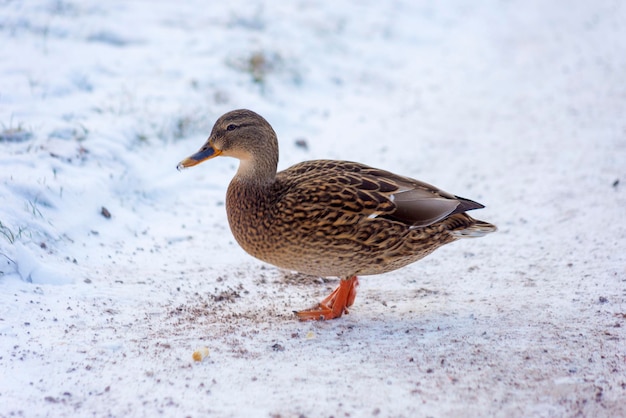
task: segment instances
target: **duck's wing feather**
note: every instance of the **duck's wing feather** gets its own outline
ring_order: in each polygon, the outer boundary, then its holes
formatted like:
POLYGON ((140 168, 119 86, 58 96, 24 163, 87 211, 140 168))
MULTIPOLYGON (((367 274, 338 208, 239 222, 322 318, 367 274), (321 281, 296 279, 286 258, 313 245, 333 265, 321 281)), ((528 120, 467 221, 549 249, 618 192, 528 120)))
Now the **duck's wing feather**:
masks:
POLYGON ((335 224, 353 222, 358 218, 384 218, 403 223, 412 227, 424 227, 437 222, 453 214, 484 207, 479 203, 452 195, 426 183, 354 162, 327 160, 314 160, 295 165, 277 175, 278 184, 282 185, 283 191, 280 195, 280 206, 305 212, 309 219, 315 218, 335 224))

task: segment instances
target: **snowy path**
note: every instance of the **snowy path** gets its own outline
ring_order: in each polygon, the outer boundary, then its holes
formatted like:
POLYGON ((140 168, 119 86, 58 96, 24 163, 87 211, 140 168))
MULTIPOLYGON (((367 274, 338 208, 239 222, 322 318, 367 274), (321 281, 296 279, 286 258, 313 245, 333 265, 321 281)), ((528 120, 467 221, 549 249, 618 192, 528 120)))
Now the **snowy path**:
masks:
POLYGON ((620 1, 524 1, 468 3, 388 2, 250 2, 234 0, 218 7, 201 2, 56 1, 0 2, 0 416, 258 416, 262 417, 565 416, 626 416, 626 30, 626 8, 620 1), (281 169, 304 159, 333 158, 359 161, 420 179, 488 206, 475 215, 499 226, 498 234, 451 244, 411 267, 381 276, 363 278, 351 315, 324 323, 299 323, 290 312, 312 305, 334 287, 337 281, 298 276, 255 261, 236 245, 228 228, 222 201, 237 162, 220 158, 179 174, 175 164, 202 145, 215 119, 228 109, 251 108, 271 122, 281 139, 281 169), (194 363, 191 353, 206 346, 210 356, 194 363))

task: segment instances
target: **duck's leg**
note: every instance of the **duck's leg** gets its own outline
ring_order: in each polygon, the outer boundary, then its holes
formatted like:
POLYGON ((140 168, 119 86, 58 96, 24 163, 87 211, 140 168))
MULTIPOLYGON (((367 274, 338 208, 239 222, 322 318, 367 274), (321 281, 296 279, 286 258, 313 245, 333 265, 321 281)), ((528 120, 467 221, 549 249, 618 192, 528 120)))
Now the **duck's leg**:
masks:
POLYGON ((327 320, 341 317, 343 313, 348 313, 347 307, 351 306, 354 302, 356 295, 356 286, 358 286, 358 279, 355 275, 350 277, 341 279, 339 286, 327 297, 320 302, 317 306, 308 310, 298 311, 296 313, 300 320, 327 320))

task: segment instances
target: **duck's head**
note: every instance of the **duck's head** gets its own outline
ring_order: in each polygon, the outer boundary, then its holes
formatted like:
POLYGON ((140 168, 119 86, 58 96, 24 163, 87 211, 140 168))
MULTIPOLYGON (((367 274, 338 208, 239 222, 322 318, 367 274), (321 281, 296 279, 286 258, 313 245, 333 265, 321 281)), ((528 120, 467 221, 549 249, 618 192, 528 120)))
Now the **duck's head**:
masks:
POLYGON ((194 166, 204 161, 221 155, 236 158, 241 161, 238 173, 242 177, 265 175, 275 175, 278 161, 278 143, 275 131, 263 117, 254 112, 244 109, 227 112, 215 122, 209 137, 203 146, 194 154, 180 162, 177 167, 180 170, 194 166))

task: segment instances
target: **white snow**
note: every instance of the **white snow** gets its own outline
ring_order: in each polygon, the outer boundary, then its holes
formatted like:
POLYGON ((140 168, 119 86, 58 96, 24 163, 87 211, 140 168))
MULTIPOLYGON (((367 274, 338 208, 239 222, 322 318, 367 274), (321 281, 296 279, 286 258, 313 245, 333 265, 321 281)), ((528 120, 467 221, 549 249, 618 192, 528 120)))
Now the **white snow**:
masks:
POLYGON ((258 416, 262 417, 563 416, 626 416, 626 8, 621 1, 494 1, 476 2, 271 1, 188 2, 30 0, 0 2, 0 416, 258 416), (180 173, 175 165, 202 146, 217 116, 236 108, 250 108, 267 118, 280 136, 280 169, 305 159, 326 158, 354 160, 416 178, 487 205, 474 216, 499 225, 498 233, 449 245, 416 264, 385 275, 362 278, 355 305, 344 318, 321 323, 298 323, 291 311, 310 307, 332 290, 337 281, 286 273, 247 256, 234 242, 225 217, 224 196, 237 162, 221 157, 180 173), (198 363, 191 358, 195 350, 209 355, 198 363))

